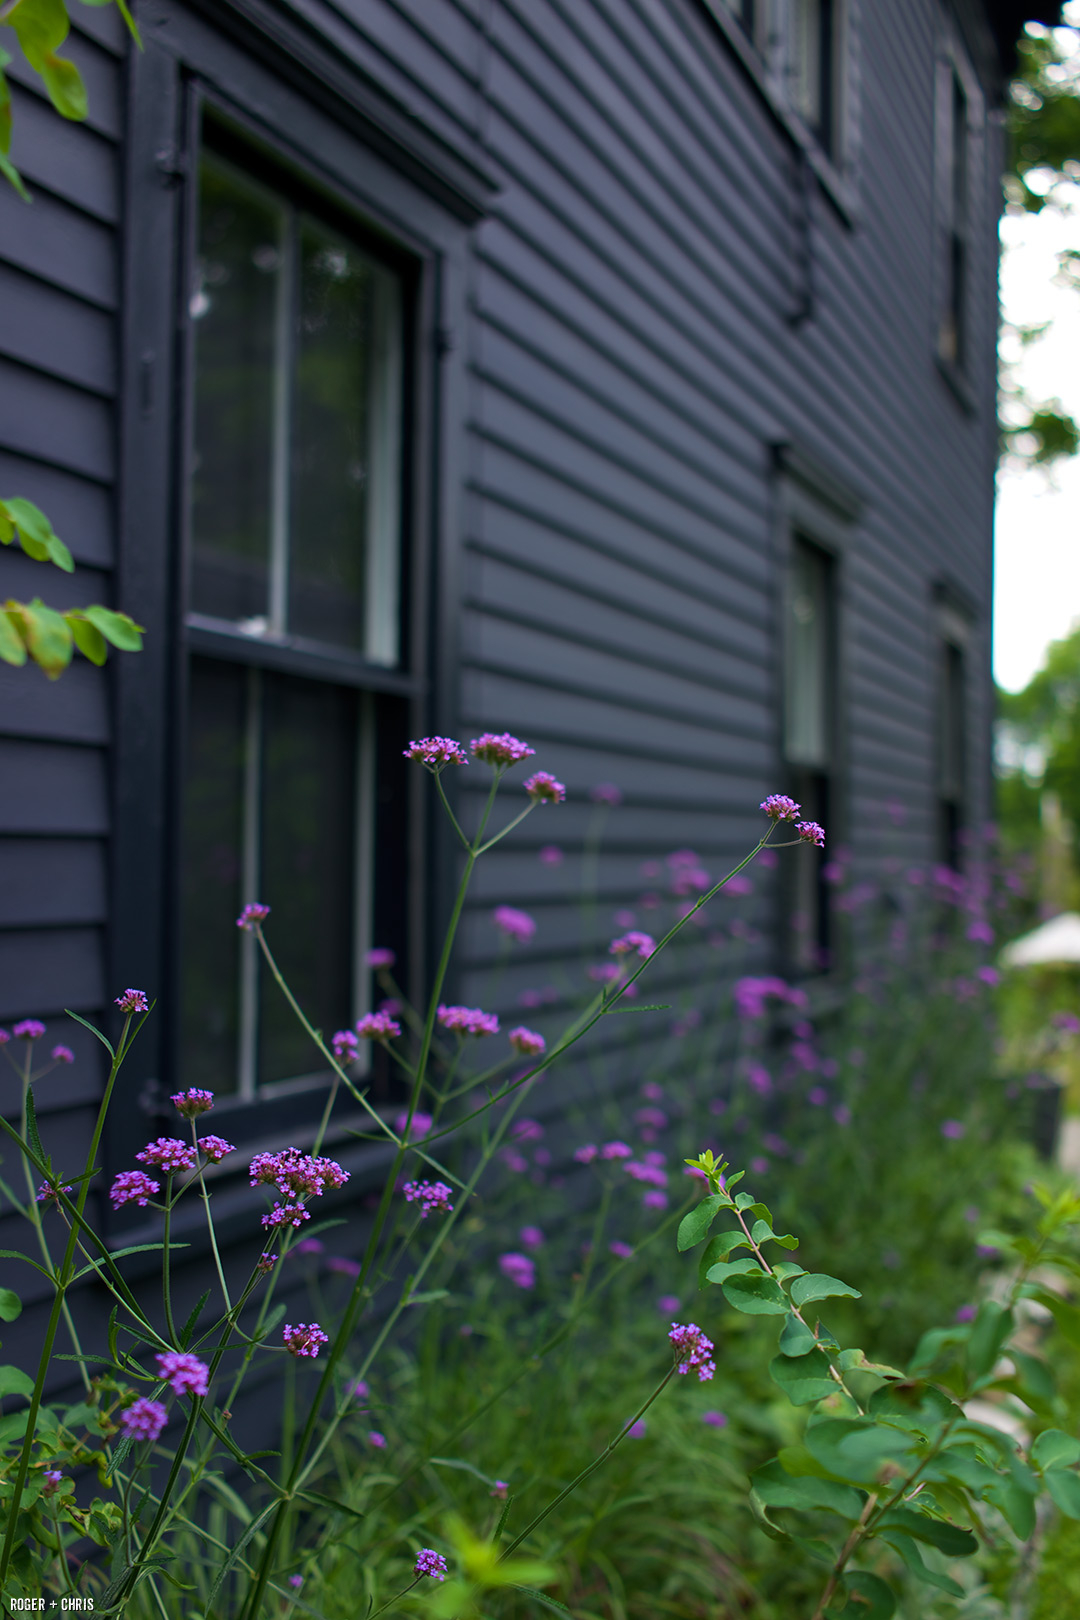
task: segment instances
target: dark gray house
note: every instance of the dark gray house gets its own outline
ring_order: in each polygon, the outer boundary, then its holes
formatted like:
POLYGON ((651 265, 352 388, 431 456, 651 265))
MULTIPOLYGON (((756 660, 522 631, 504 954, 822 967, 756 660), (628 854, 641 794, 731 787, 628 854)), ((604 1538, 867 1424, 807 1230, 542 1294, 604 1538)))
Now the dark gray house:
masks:
MULTIPOLYGON (((86 124, 62 123, 15 62, 15 146, 34 203, 0 190, 0 492, 40 503, 78 559, 73 583, 11 551, 0 555, 0 597, 113 602, 146 626, 146 650, 47 682, 37 669, 0 667, 0 1019, 41 1016, 59 1036, 64 1006, 101 1019, 118 989, 137 984, 160 1001, 130 1069, 109 1155, 121 1167, 176 1084, 208 1085, 223 1097, 219 1128, 240 1145, 312 1130, 326 1084, 232 923, 243 901, 269 900, 284 966, 319 1024, 335 1029, 369 1005, 368 946, 391 945, 419 987, 454 857, 400 751, 410 736, 513 729, 569 788, 567 804, 539 812, 482 874, 466 940, 476 973, 492 955, 491 905, 527 905, 542 926, 503 984, 508 1006, 579 941, 570 892, 536 856, 552 840, 574 871, 597 782, 622 790, 602 869, 604 917, 636 894, 641 860, 687 845, 716 867, 755 838, 764 792, 793 791, 867 875, 883 856, 882 805, 897 800, 908 814, 891 841, 907 859, 956 859, 963 829, 988 816, 989 650, 1002 96, 1017 28, 1033 7, 965 0, 138 0, 139 51, 113 10, 75 5, 71 45, 91 93, 86 124)), ((827 966, 829 942, 810 857, 791 896, 757 893, 762 965, 827 966)), ((76 1027, 77 1062, 40 1093, 54 1151, 81 1133, 101 1082, 100 1049, 76 1027)), ((456 785, 467 814, 481 773, 462 771, 456 785)))

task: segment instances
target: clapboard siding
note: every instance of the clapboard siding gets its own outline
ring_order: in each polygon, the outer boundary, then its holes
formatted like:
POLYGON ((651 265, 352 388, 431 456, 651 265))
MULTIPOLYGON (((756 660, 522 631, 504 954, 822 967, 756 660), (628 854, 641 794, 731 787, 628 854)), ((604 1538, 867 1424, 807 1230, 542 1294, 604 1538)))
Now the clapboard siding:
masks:
POLYGON ((0 934, 0 1017, 14 1018, 28 1014, 44 1016, 61 1014, 67 1006, 79 1012, 101 1008, 104 999, 102 938, 97 928, 59 928, 55 929, 9 929, 0 934))
POLYGON ((10 155, 33 193, 35 182, 89 214, 109 224, 118 224, 120 209, 120 185, 114 146, 108 139, 83 126, 59 119, 47 102, 16 85, 12 87, 13 133, 10 155))
POLYGON ((0 264, 0 299, 5 315, 0 331, 0 349, 5 355, 99 394, 112 395, 116 381, 114 321, 109 313, 92 307, 65 292, 43 285, 40 279, 0 264))
MULTIPOLYGON (((56 467, 0 451, 0 497, 20 495, 35 502, 48 514, 56 531, 69 547, 76 562, 103 568, 111 566, 114 555, 114 526, 112 497, 108 487, 70 474, 56 467)), ((51 574, 53 581, 59 580, 59 574, 51 574)), ((38 571, 39 582, 46 578, 38 571)))
POLYGON ((112 411, 107 400, 68 386, 64 382, 28 366, 0 358, 0 442, 8 451, 17 451, 77 473, 111 482, 115 469, 115 454, 112 411))
POLYGON ((38 188, 29 207, 10 186, 0 191, 0 259, 105 309, 114 310, 118 299, 118 279, 115 234, 110 228, 38 188))
POLYGON ((42 837, 33 839, 6 838, 0 844, 0 928, 80 923, 104 924, 107 917, 106 875, 104 850, 99 840, 73 841, 42 837))
MULTIPOLYGON (((0 796, 0 834, 47 834, 102 837, 109 829, 107 758, 101 749, 82 747, 75 749, 45 742, 15 740, 0 736, 0 777, 5 787, 0 796)), ((0 678, 7 679, 7 671, 0 669, 0 678)))

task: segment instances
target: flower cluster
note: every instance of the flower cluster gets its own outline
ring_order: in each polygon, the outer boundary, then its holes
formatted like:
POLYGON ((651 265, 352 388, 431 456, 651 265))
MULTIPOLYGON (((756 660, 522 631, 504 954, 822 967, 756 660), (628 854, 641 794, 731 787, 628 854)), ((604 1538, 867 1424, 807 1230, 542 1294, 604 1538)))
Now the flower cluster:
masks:
POLYGON ((243 931, 251 932, 269 916, 271 908, 267 905, 262 903, 248 903, 243 907, 240 917, 236 919, 236 926, 243 931))
POLYGON ((43 1038, 46 1032, 46 1026, 38 1020, 29 1019, 21 1021, 13 1026, 13 1033, 15 1038, 33 1041, 43 1038))
POLYGON ((316 1357, 322 1346, 329 1342, 328 1336, 317 1323, 307 1324, 300 1323, 295 1326, 286 1324, 283 1330, 283 1337, 286 1349, 296 1357, 316 1357))
POLYGON ((527 943, 535 934, 537 926, 535 919, 527 913, 509 906, 502 905, 495 908, 492 915, 492 921, 498 929, 510 938, 522 943, 527 943))
POLYGON ((438 1022, 443 1028, 455 1031, 463 1035, 486 1036, 498 1033, 500 1023, 496 1014, 485 1013, 480 1009, 440 1004, 437 1009, 438 1022))
POLYGON ((271 1211, 261 1217, 261 1224, 264 1228, 271 1229, 287 1226, 297 1228, 305 1221, 310 1219, 310 1212, 301 1204, 288 1203, 284 1205, 276 1202, 271 1211))
POLYGON ((589 798, 593 803, 616 807, 622 802, 623 796, 621 789, 617 785, 610 783, 601 783, 594 786, 589 793, 589 798))
POLYGON ((535 754, 535 750, 520 740, 507 733, 498 734, 486 732, 479 737, 472 740, 470 746, 475 758, 495 768, 506 768, 525 758, 535 754))
POLYGON ((418 1577, 428 1576, 438 1581, 445 1581, 448 1568, 445 1558, 432 1549, 426 1548, 419 1551, 414 1567, 414 1574, 418 1577))
POLYGON ((167 1382, 176 1395, 191 1394, 200 1397, 206 1397, 209 1383, 209 1367, 193 1354, 169 1351, 155 1356, 160 1377, 167 1382))
POLYGON ((339 1189, 351 1178, 337 1162, 327 1158, 306 1155, 293 1146, 275 1153, 259 1153, 252 1158, 249 1168, 250 1186, 273 1183, 284 1196, 298 1198, 320 1196, 328 1189, 339 1189))
POLYGON ((119 1414, 118 1421, 125 1437, 135 1441, 156 1441, 164 1429, 167 1421, 167 1411, 161 1403, 145 1398, 139 1398, 119 1414))
POLYGON ((514 1050, 525 1056, 540 1056, 546 1051, 546 1042, 542 1035, 523 1026, 518 1026, 508 1032, 508 1039, 514 1050))
POLYGON ((139 989, 127 988, 120 997, 115 998, 115 1005, 122 1011, 129 1014, 138 1013, 146 1013, 149 1009, 147 995, 139 989))
POLYGON ((451 1202, 452 1188, 441 1182, 414 1182, 406 1183, 403 1190, 406 1201, 410 1202, 419 1201, 421 1206, 421 1218, 426 1218, 430 1212, 452 1212, 453 1206, 451 1202))
POLYGON ((799 821, 796 826, 795 830, 799 839, 820 848, 824 848, 825 840, 824 829, 817 823, 806 821, 799 821))
POLYGON ((214 1094, 210 1091, 189 1087, 186 1091, 171 1095, 170 1100, 184 1119, 191 1119, 213 1108, 214 1094))
POLYGON ((408 1139, 412 1141, 422 1138, 430 1131, 433 1123, 433 1116, 418 1110, 414 1113, 410 1124, 408 1113, 404 1111, 398 1113, 393 1120, 394 1129, 399 1136, 403 1135, 408 1125, 408 1139))
POLYGON ((555 803, 564 802, 566 795, 565 785, 557 780, 550 772, 538 771, 525 780, 523 785, 526 792, 535 803, 550 802, 555 803))
POLYGON ((132 1170, 119 1173, 116 1177, 109 1194, 114 1210, 129 1202, 135 1202, 140 1207, 145 1207, 149 1199, 160 1191, 159 1183, 147 1176, 144 1172, 132 1170))
POLYGON ((135 1154, 137 1162, 163 1170, 167 1175, 194 1170, 198 1158, 195 1149, 179 1139, 160 1137, 135 1154))
POLYGON ((516 1252, 509 1252, 499 1257, 499 1268, 504 1277, 520 1288, 531 1289, 535 1283, 535 1262, 527 1256, 516 1252))
POLYGON ((775 821, 795 821, 801 813, 801 806, 788 796, 780 794, 771 794, 760 805, 761 810, 771 819, 775 821))
POLYGON ((334 1033, 331 1040, 331 1048, 334 1058, 340 1063, 346 1064, 355 1060, 359 1050, 359 1043, 357 1035, 350 1030, 343 1030, 334 1033))
POLYGON ((434 770, 438 771, 450 764, 461 765, 467 764, 467 757, 460 743, 451 738, 432 736, 415 741, 411 741, 403 752, 403 757, 421 763, 434 770))
POLYGON ((56 1494, 63 1479, 62 1469, 48 1469, 43 1472, 43 1480, 42 1495, 51 1496, 56 1494))
POLYGON ((617 1139, 604 1144, 599 1150, 600 1158, 606 1160, 629 1159, 633 1157, 633 1149, 627 1144, 617 1139))
POLYGON ((211 1134, 198 1139, 199 1150, 210 1160, 216 1163, 229 1153, 236 1151, 235 1146, 229 1143, 219 1136, 211 1134))
POLYGON ((714 1344, 697 1325, 692 1323, 685 1325, 673 1321, 668 1336, 678 1360, 676 1369, 679 1375, 686 1375, 696 1369, 700 1381, 710 1381, 715 1373, 715 1363, 711 1358, 715 1349, 714 1344))
POLYGON ((59 1195, 61 1191, 70 1197, 74 1191, 74 1187, 70 1185, 59 1187, 44 1181, 40 1186, 35 1196, 37 1202, 47 1202, 59 1204, 59 1195))
POLYGON ((389 970, 395 965, 396 959, 395 953, 392 949, 384 947, 375 947, 368 951, 366 957, 366 965, 375 970, 389 970))
POLYGON ((666 1188, 668 1184, 668 1174, 658 1165, 630 1159, 624 1166, 625 1173, 638 1181, 660 1189, 666 1188))
POLYGON ((649 934, 638 931, 631 931, 612 941, 609 947, 610 953, 616 955, 636 954, 645 960, 656 951, 656 942, 649 934))
POLYGON ((788 985, 783 979, 772 976, 760 977, 745 977, 737 981, 734 987, 734 998, 738 1017, 746 1019, 756 1019, 764 1016, 766 999, 770 997, 796 1007, 804 1007, 808 1001, 805 991, 788 985))
POLYGON ((384 1010, 364 1014, 356 1026, 357 1035, 365 1039, 386 1041, 401 1035, 401 1026, 384 1010))

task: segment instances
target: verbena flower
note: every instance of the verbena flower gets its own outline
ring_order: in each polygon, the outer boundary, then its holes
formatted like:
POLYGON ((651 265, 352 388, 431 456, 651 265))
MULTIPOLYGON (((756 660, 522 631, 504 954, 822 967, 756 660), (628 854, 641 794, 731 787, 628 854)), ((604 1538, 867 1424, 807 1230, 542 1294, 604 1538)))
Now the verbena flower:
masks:
POLYGON ((407 1112, 401 1111, 393 1118, 393 1125, 396 1132, 399 1136, 403 1134, 409 1124, 409 1140, 413 1141, 424 1137, 431 1129, 433 1122, 432 1116, 419 1110, 413 1114, 412 1120, 410 1125, 407 1112))
POLYGON ((535 750, 522 741, 505 732, 501 734, 486 732, 471 740, 470 747, 475 758, 495 768, 505 768, 535 754, 535 750))
POLYGON ((192 1394, 199 1397, 206 1397, 209 1383, 209 1367, 193 1354, 172 1351, 155 1355, 159 1374, 170 1386, 176 1395, 192 1394))
POLYGON ((170 1099, 182 1117, 191 1119, 212 1109, 215 1095, 209 1091, 196 1088, 190 1088, 183 1092, 171 1095, 170 1099))
POLYGON ((325 1246, 321 1240, 315 1237, 310 1237, 299 1241, 293 1247, 291 1251, 292 1255, 321 1254, 325 1252, 325 1246))
POLYGON ((574 1158, 577 1162, 585 1164, 590 1163, 597 1158, 599 1151, 598 1147, 594 1144, 585 1144, 574 1151, 574 1158))
POLYGON ((439 1581, 445 1581, 448 1567, 445 1558, 432 1549, 424 1548, 419 1552, 414 1567, 414 1573, 418 1576, 427 1576, 439 1581))
POLYGON ((421 1218, 426 1218, 430 1212, 452 1212, 453 1206, 451 1202, 452 1189, 440 1181, 435 1182, 415 1181, 406 1184, 403 1190, 406 1201, 420 1203, 421 1218))
POLYGON ((199 1148, 204 1155, 214 1163, 220 1162, 223 1157, 236 1150, 235 1146, 229 1143, 219 1136, 213 1134, 199 1138, 199 1148))
POLYGON ((622 802, 623 794, 618 785, 608 782, 595 785, 589 792, 589 798, 593 803, 607 805, 612 807, 617 806, 622 802))
POLYGON ((46 1026, 38 1020, 28 1019, 20 1021, 13 1026, 13 1033, 15 1038, 30 1041, 35 1041, 45 1036, 46 1026))
POLYGON ((74 1052, 68 1047, 62 1044, 58 1044, 52 1050, 50 1056, 55 1063, 73 1064, 75 1060, 74 1052))
POLYGON ((668 1336, 678 1359, 676 1371, 680 1375, 686 1375, 692 1371, 696 1371, 701 1382, 711 1380, 715 1373, 715 1363, 711 1358, 715 1349, 714 1344, 697 1325, 692 1323, 683 1325, 673 1321, 668 1336))
POLYGON ((56 1494, 64 1477, 61 1469, 46 1469, 42 1475, 44 1483, 41 1494, 45 1496, 52 1496, 56 1494))
POLYGON ((644 1437, 647 1431, 647 1425, 645 1419, 639 1419, 631 1425, 627 1432, 628 1437, 633 1438, 640 1438, 644 1437))
POLYGON ((519 1235, 524 1246, 529 1249, 537 1249, 543 1246, 545 1239, 543 1231, 539 1227, 530 1225, 521 1228, 519 1235))
POLYGON ((346 1390, 346 1394, 357 1399, 365 1399, 370 1393, 368 1382, 361 1378, 354 1381, 346 1390))
POLYGON ((536 933, 537 925, 535 919, 524 911, 505 905, 500 905, 492 912, 492 921, 498 929, 510 938, 522 943, 528 942, 536 933))
POLYGON ((253 931, 255 927, 265 921, 269 915, 271 909, 268 905, 261 903, 248 903, 243 908, 240 916, 236 920, 236 926, 244 931, 253 931))
POLYGON ((118 1209, 126 1203, 135 1202, 141 1207, 145 1207, 149 1199, 160 1191, 160 1184, 141 1171, 132 1170, 119 1173, 114 1180, 109 1196, 114 1209, 118 1209))
POLYGON ((611 953, 617 955, 636 954, 645 960, 656 951, 656 944, 652 936, 640 931, 633 930, 613 940, 608 948, 611 953))
POLYGON ((449 1006, 440 1004, 437 1009, 437 1018, 442 1027, 463 1034, 479 1037, 498 1034, 499 1024, 498 1015, 485 1013, 480 1009, 461 1006, 449 1006))
POLYGON ((11 1034, 6 1030, 0 1028, 0 1046, 4 1045, 10 1042, 11 1038, 11 1034))
POLYGON ((264 1275, 269 1273, 277 1263, 279 1256, 276 1254, 268 1251, 261 1254, 256 1264, 256 1269, 259 1273, 264 1275))
POLYGON ((588 966, 587 977, 594 982, 605 983, 611 983, 619 979, 622 973, 621 965, 614 963, 602 963, 588 966))
POLYGON ((384 1449, 387 1445, 387 1441, 385 1435, 378 1431, 369 1431, 368 1438, 370 1444, 377 1449, 384 1449))
POLYGON ((306 1155, 293 1146, 274 1153, 261 1153, 254 1156, 250 1162, 249 1175, 251 1185, 272 1184, 285 1196, 298 1198, 320 1196, 328 1189, 340 1189, 351 1177, 337 1162, 327 1158, 306 1155))
POLYGON ((513 1049, 523 1055, 532 1056, 542 1055, 546 1049, 546 1042, 542 1035, 523 1026, 518 1026, 508 1032, 508 1039, 513 1049))
POLYGON ((494 1498, 501 1501, 505 1501, 509 1490, 509 1482, 497 1479, 493 1483, 492 1489, 489 1491, 489 1495, 494 1498))
POLYGON ((144 1013, 149 1011, 147 995, 139 989, 129 988, 124 991, 122 995, 116 998, 114 1004, 126 1013, 144 1013))
POLYGON ((727 1415, 722 1412, 714 1410, 710 1410, 702 1413, 702 1422, 708 1426, 719 1429, 726 1427, 728 1423, 727 1415))
POLYGON ((118 1415, 118 1423, 126 1438, 136 1441, 156 1441, 164 1429, 167 1421, 167 1411, 161 1403, 145 1398, 138 1398, 118 1415))
POLYGON ((285 1204, 274 1204, 272 1210, 261 1217, 261 1225, 269 1230, 286 1226, 299 1227, 305 1221, 310 1220, 310 1213, 302 1204, 285 1204))
POLYGON ((360 1276, 362 1268, 360 1262, 347 1257, 329 1257, 325 1263, 328 1271, 355 1278, 360 1276))
POLYGON ((411 741, 403 752, 403 757, 423 764, 433 770, 438 771, 450 764, 461 765, 467 764, 467 757, 460 743, 453 739, 437 736, 432 736, 415 741, 411 741))
POLYGON ((636 1111, 634 1118, 636 1123, 640 1126, 647 1126, 658 1131, 666 1129, 668 1122, 668 1117, 662 1110, 653 1106, 646 1106, 636 1111))
POLYGON ((527 1256, 513 1251, 499 1256, 499 1268, 503 1275, 516 1286, 523 1289, 531 1289, 535 1283, 535 1262, 527 1256))
POLYGON ((775 821, 795 821, 801 813, 801 806, 788 796, 780 794, 774 794, 768 796, 760 805, 761 810, 771 819, 775 821))
POLYGON ((946 1139, 955 1140, 962 1138, 966 1133, 966 1126, 963 1122, 949 1119, 943 1122, 940 1128, 941 1133, 946 1139))
POLYGON ((134 1155, 138 1162, 164 1170, 168 1174, 189 1171, 195 1168, 197 1160, 195 1149, 179 1139, 160 1137, 134 1155))
POLYGON ((603 1144, 599 1151, 601 1159, 612 1160, 628 1158, 633 1158, 633 1149, 627 1144, 617 1140, 603 1144))
POLYGON ((391 1017, 388 1012, 382 1010, 365 1014, 357 1023, 356 1030, 358 1036, 365 1039, 388 1041, 401 1035, 401 1025, 391 1017))
POLYGON ((620 1240, 614 1240, 608 1244, 609 1252, 618 1258, 623 1259, 628 1259, 632 1257, 634 1252, 633 1247, 620 1240))
MULTIPOLYGON (((541 771, 532 774, 523 784, 525 791, 535 803, 549 802, 554 803, 564 802, 566 795, 566 787, 549 772, 541 771)), ((540 858, 545 859, 543 850, 540 858)))
POLYGON ((44 1181, 40 1186, 35 1196, 35 1200, 42 1203, 49 1202, 59 1204, 59 1193, 61 1189, 68 1196, 73 1195, 74 1187, 70 1185, 64 1186, 60 1189, 55 1185, 44 1181))
POLYGON ((541 848, 538 855, 540 862, 547 866, 554 867, 560 865, 564 858, 563 850, 558 846, 552 845, 546 845, 541 848))
POLYGON ((319 1325, 314 1323, 308 1324, 301 1323, 294 1326, 286 1324, 283 1330, 283 1337, 286 1349, 296 1357, 316 1357, 322 1346, 329 1342, 328 1336, 319 1325))
POLYGON ((514 1140, 523 1144, 541 1140, 544 1135, 544 1128, 538 1121, 524 1116, 511 1126, 510 1133, 514 1140))
POLYGON ((350 1030, 342 1030, 334 1033, 331 1040, 331 1050, 336 1060, 341 1063, 346 1063, 356 1060, 359 1048, 358 1036, 350 1030))
POLYGON ((376 947, 369 950, 366 955, 366 963, 368 967, 377 970, 393 968, 396 961, 396 954, 392 949, 384 947, 376 947))
POLYGON ((672 1312, 680 1307, 681 1302, 678 1296, 665 1295, 656 1300, 657 1308, 663 1315, 670 1316, 672 1312))
POLYGON ((825 840, 824 829, 816 822, 803 821, 796 824, 795 830, 799 839, 820 848, 824 848, 825 840))
POLYGON ((666 1188, 668 1181, 667 1172, 658 1166, 634 1160, 630 1160, 624 1164, 624 1171, 635 1180, 656 1188, 666 1188))

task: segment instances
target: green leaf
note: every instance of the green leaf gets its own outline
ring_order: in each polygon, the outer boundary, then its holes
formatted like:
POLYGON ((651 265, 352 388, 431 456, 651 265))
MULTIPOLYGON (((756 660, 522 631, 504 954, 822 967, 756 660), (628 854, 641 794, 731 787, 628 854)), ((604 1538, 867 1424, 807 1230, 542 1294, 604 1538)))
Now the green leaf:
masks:
POLYGON ((71 632, 78 649, 95 665, 100 666, 106 662, 108 649, 105 640, 100 631, 79 612, 74 610, 64 614, 64 618, 71 632))
POLYGON ((1075 1520, 1080 1519, 1080 1476, 1068 1469, 1052 1468, 1045 1473, 1045 1482, 1047 1490, 1058 1509, 1067 1517, 1075 1520))
POLYGON ((781 1332, 779 1343, 779 1348, 782 1355, 795 1358, 803 1356, 816 1347, 816 1341, 813 1333, 794 1313, 790 1313, 781 1332))
POLYGON ((809 1424, 802 1441, 809 1452, 831 1475, 855 1483, 875 1484, 884 1463, 891 1462, 902 1465, 920 1449, 921 1443, 917 1436, 865 1418, 829 1418, 809 1424))
POLYGON ((25 664, 27 657, 27 650, 17 627, 20 622, 17 617, 0 609, 0 659, 12 665, 19 666, 25 664))
POLYGON ((349 1504, 314 1490, 304 1489, 299 1493, 303 1498, 328 1509, 336 1511, 360 1520, 367 1518, 365 1513, 349 1504))
POLYGON ((788 1301, 778 1283, 772 1278, 759 1271, 755 1274, 732 1276, 722 1284, 723 1293, 729 1304, 744 1314, 754 1315, 759 1314, 786 1315, 788 1311, 788 1301))
POLYGON ((888 1378, 903 1379, 906 1375, 901 1371, 886 1364, 873 1363, 868 1361, 863 1350, 859 1348, 851 1348, 841 1352, 836 1360, 840 1371, 857 1370, 888 1378))
POLYGON ((838 1387, 835 1379, 831 1376, 829 1358, 817 1348, 801 1355, 780 1354, 770 1362, 770 1374, 774 1381, 784 1392, 794 1406, 809 1404, 832 1395, 838 1387))
POLYGON ((35 1100, 32 1086, 26 1088, 26 1100, 27 1140, 32 1153, 43 1163, 47 1162, 47 1156, 40 1139, 37 1122, 35 1100))
POLYGON ((896 1607, 895 1595, 884 1581, 871 1573, 863 1571, 851 1571, 845 1575, 843 1584, 850 1600, 846 1611, 851 1620, 892 1620, 896 1607))
POLYGON ((30 656, 50 679, 57 679, 71 659, 72 649, 71 633, 62 616, 48 607, 38 597, 28 604, 10 600, 4 605, 7 612, 18 617, 20 631, 30 656))
POLYGON ((816 1476, 806 1475, 793 1477, 786 1473, 778 1460, 772 1460, 750 1476, 751 1487, 766 1506, 810 1511, 824 1509, 852 1521, 858 1520, 866 1497, 851 1487, 816 1476))
POLYGON ((182 1349, 186 1349, 199 1318, 210 1296, 210 1292, 208 1288, 201 1296, 191 1311, 180 1332, 179 1341, 182 1349))
MULTIPOLYGON (((1034 1532, 1036 1520, 1033 1496, 1019 1485, 1015 1478, 999 1475, 996 1480, 983 1490, 983 1499, 997 1507, 1015 1534, 1023 1541, 1028 1540, 1034 1532)), ((1050 1489, 1050 1479, 1069 1476, 1052 1471, 1047 1478, 1047 1488, 1050 1489)))
MULTIPOLYGON (((0 149, 0 172, 22 199, 27 202, 31 201, 30 195, 26 188, 18 171, 7 155, 5 149, 0 149)), ((0 126, 0 134, 2 134, 2 126, 0 126)))
POLYGON ((730 1261, 721 1261, 711 1266, 706 1274, 708 1281, 715 1284, 723 1284, 729 1277, 744 1275, 764 1275, 758 1262, 752 1255, 745 1255, 730 1261))
POLYGON ((50 53, 44 59, 41 76, 55 109, 65 118, 78 121, 86 119, 88 108, 87 92, 77 66, 69 59, 50 53))
POLYGON ((1018 1351, 1015 1347, 1010 1347, 1009 1354, 1016 1368, 1016 1381, 1019 1393, 1030 1401, 1047 1405, 1053 1402, 1056 1392, 1054 1376, 1048 1365, 1040 1358, 1025 1352, 1018 1351))
POLYGON ((826 1274, 815 1274, 811 1273, 797 1279, 790 1290, 793 1303, 800 1307, 807 1303, 827 1298, 844 1296, 858 1298, 862 1297, 860 1292, 847 1284, 826 1274))
POLYGON ((0 1288, 0 1320, 11 1322, 17 1319, 22 1310, 21 1302, 16 1294, 12 1290, 5 1288, 0 1288))
POLYGON ((46 56, 57 49, 67 36, 69 29, 68 17, 63 0, 18 0, 17 4, 8 12, 5 21, 14 28, 24 54, 30 66, 40 74, 46 56))
POLYGON ((915 1578, 935 1587, 955 1597, 964 1597, 964 1588, 950 1577, 927 1567, 916 1543, 904 1530, 884 1528, 879 1532, 882 1539, 895 1549, 915 1578))
POLYGON ((115 1053, 113 1047, 102 1032, 80 1015, 65 1007, 65 1015, 71 1017, 94 1035, 105 1046, 111 1057, 115 1059, 115 1053))
POLYGON ((967 1557, 977 1553, 979 1544, 977 1538, 969 1531, 943 1520, 903 1507, 895 1507, 877 1521, 877 1527, 884 1528, 889 1527, 898 1529, 915 1538, 933 1545, 950 1557, 967 1557))
POLYGON ((0 1366, 0 1397, 11 1395, 20 1395, 28 1398, 33 1394, 34 1382, 25 1372, 15 1366, 0 1366))
POLYGON ((69 550, 56 534, 48 517, 38 506, 22 497, 9 497, 0 502, 5 513, 17 529, 22 549, 35 560, 51 561, 64 572, 73 573, 74 563, 69 550))
POLYGON ((990 1372, 997 1361, 1003 1344, 1014 1326, 1012 1314, 994 1301, 986 1300, 980 1306, 968 1340, 966 1362, 970 1377, 976 1379, 990 1372))
POLYGON ((112 610, 99 605, 91 605, 82 610, 85 618, 95 626, 108 641, 121 650, 139 652, 142 648, 143 627, 138 626, 127 614, 112 610))
POLYGON ((779 1235, 773 1232, 770 1222, 764 1219, 759 1219, 754 1222, 751 1232, 752 1239, 758 1246, 767 1241, 775 1241, 783 1247, 790 1250, 798 1247, 799 1239, 791 1234, 779 1235))
POLYGON ((1031 1457, 1036 1466, 1043 1470, 1071 1467, 1080 1460, 1080 1440, 1062 1431, 1055 1429, 1047 1429, 1039 1434, 1031 1449, 1031 1457))
MULTIPOLYGON (((754 1206, 756 1201, 752 1195, 748 1193, 741 1193, 736 1196, 735 1200, 735 1204, 738 1211, 742 1212, 754 1206)), ((735 1178, 728 1178, 727 1184, 729 1188, 735 1178)))
POLYGON ((542 1607, 564 1616, 572 1615, 572 1611, 559 1601, 537 1590, 514 1583, 511 1589, 516 1590, 532 1600, 542 1607))
POLYGON ((718 1211, 728 1201, 719 1195, 713 1194, 705 1198, 682 1219, 678 1228, 677 1243, 679 1252, 683 1252, 695 1246, 705 1238, 718 1211))
POLYGON ((739 1229, 716 1234, 710 1238, 698 1260, 698 1287, 702 1288, 706 1285, 708 1270, 715 1264, 721 1261, 738 1248, 748 1246, 745 1236, 739 1229))

